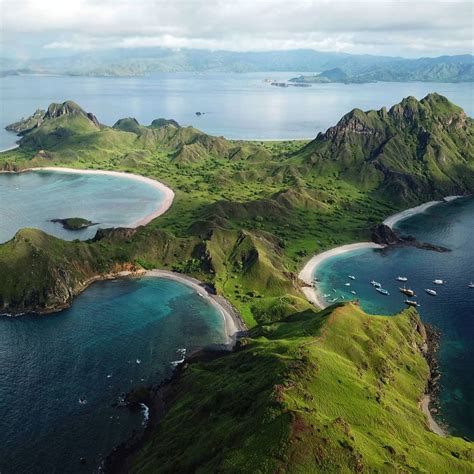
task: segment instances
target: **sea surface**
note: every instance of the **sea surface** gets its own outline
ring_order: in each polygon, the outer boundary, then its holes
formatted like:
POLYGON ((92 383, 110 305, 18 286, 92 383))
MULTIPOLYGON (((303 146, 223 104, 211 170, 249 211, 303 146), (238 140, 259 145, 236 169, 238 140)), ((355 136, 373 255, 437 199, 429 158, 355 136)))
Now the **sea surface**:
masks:
POLYGON ((0 317, 0 470, 1 474, 36 473, 95 473, 103 457, 135 430, 143 430, 144 414, 113 406, 122 394, 138 386, 156 384, 170 376, 175 362, 181 360, 185 350, 186 354, 210 344, 224 342, 224 323, 220 313, 193 290, 178 282, 159 278, 146 277, 139 279, 125 279, 96 283, 74 300, 72 307, 59 313, 43 316, 26 315, 18 318, 0 317), (79 398, 85 398, 86 404, 79 404, 79 398), (86 458, 86 464, 80 464, 80 458, 86 458))
POLYGON ((0 173, 0 243, 11 239, 18 230, 25 227, 37 228, 57 237, 67 240, 79 239, 84 240, 94 236, 98 228, 129 226, 155 211, 164 197, 163 192, 147 183, 125 177, 97 174, 84 174, 43 171, 33 171, 18 174, 0 173), (59 223, 52 223, 51 219, 77 217, 88 219, 97 225, 75 231, 67 230, 59 223))
POLYGON ((282 139, 313 138, 320 132, 337 123, 339 119, 353 108, 376 109, 397 103, 404 97, 412 95, 420 99, 430 92, 438 92, 465 109, 469 116, 474 116, 473 88, 471 83, 450 84, 426 83, 316 84, 306 88, 291 87, 279 88, 264 82, 265 78, 285 81, 301 73, 298 72, 260 73, 162 73, 144 77, 106 78, 55 76, 13 76, 0 79, 0 151, 13 146, 17 138, 13 133, 4 131, 5 126, 24 117, 29 116, 38 108, 45 108, 52 102, 60 102, 70 99, 75 101, 87 111, 95 114, 103 124, 112 125, 121 117, 135 117, 143 124, 149 124, 153 119, 161 117, 174 119, 183 125, 191 125, 211 134, 231 138, 254 139, 282 139), (200 117, 195 112, 205 112, 200 117))
POLYGON ((440 382, 440 394, 441 412, 436 420, 447 424, 451 433, 474 440, 474 289, 468 288, 469 283, 474 281, 474 198, 464 198, 432 207, 427 211, 400 222, 397 227, 402 233, 416 236, 419 240, 449 247, 452 252, 440 253, 412 248, 402 248, 384 252, 368 249, 351 252, 328 259, 316 272, 322 294, 330 294, 328 300, 335 298, 349 300, 358 298, 364 310, 374 314, 393 314, 405 307, 403 301, 407 298, 398 289, 405 284, 395 280, 400 275, 408 278, 407 287, 417 291, 416 301, 421 305, 418 309, 423 321, 431 324, 441 331, 441 345, 438 355, 442 376, 440 382), (378 294, 370 283, 374 279, 390 292, 389 297, 378 294), (431 296, 425 292, 426 288, 437 290, 437 296, 431 296), (432 284, 436 278, 446 281, 443 285, 432 284), (348 275, 357 276, 355 281, 349 280, 348 275), (357 295, 353 295, 350 291, 356 291, 357 295))

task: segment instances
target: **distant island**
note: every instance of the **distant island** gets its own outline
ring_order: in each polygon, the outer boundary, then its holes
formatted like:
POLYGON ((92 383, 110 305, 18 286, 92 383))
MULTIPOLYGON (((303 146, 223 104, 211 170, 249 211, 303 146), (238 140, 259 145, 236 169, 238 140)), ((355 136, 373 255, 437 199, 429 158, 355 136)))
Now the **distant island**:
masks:
POLYGON ((306 79, 297 78, 300 83, 334 82, 352 83, 382 81, 474 82, 473 55, 445 56, 415 59, 396 57, 323 52, 304 49, 281 51, 253 52, 215 51, 182 48, 178 50, 163 48, 127 48, 97 52, 91 51, 61 58, 61 62, 49 57, 24 60, 14 60, 4 61, 4 70, 0 72, 0 76, 49 73, 76 76, 111 77, 138 77, 160 72, 230 72, 239 73, 276 71, 323 72, 316 75, 302 75, 306 79))
POLYGON ((317 74, 299 76, 289 79, 290 82, 302 84, 333 83, 343 83, 347 84, 354 83, 387 82, 410 82, 414 81, 425 82, 474 82, 474 62, 472 56, 426 58, 411 60, 394 59, 393 61, 382 62, 369 65, 358 64, 332 68, 317 74))
POLYGON ((138 227, 102 229, 90 240, 63 241, 35 228, 23 228, 0 247, 0 308, 5 314, 48 313, 67 307, 91 282, 127 274, 138 275, 149 269, 164 269, 196 278, 239 313, 246 328, 234 351, 201 352, 183 361, 168 384, 133 391, 129 398, 134 405, 145 403, 151 411, 144 437, 115 449, 104 465, 109 472, 250 472, 272 473, 279 472, 473 472, 472 443, 460 437, 446 435, 432 420, 428 410, 436 342, 413 307, 389 317, 367 315, 356 301, 336 303, 322 310, 306 298, 312 283, 302 280, 300 271, 314 255, 353 242, 369 241, 373 235, 383 243, 406 244, 400 236, 379 225, 391 214, 449 195, 466 196, 474 193, 474 120, 443 96, 432 92, 420 101, 411 96, 388 108, 365 111, 354 108, 314 140, 273 142, 226 140, 167 119, 157 119, 147 126, 130 117, 118 120, 111 128, 73 102, 54 103, 9 127, 21 135, 18 148, 0 154, 0 169, 12 172, 48 166, 129 172, 165 182, 175 193, 175 200, 163 215, 138 227))

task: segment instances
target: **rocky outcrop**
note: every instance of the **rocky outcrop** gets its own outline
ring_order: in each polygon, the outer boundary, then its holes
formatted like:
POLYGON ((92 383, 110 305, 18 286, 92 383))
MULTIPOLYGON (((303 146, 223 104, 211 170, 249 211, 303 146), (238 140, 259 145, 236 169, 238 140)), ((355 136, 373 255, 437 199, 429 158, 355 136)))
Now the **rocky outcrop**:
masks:
POLYGON ((419 242, 414 236, 402 236, 399 232, 384 224, 380 224, 372 230, 372 242, 389 247, 398 247, 407 246, 414 247, 426 250, 430 250, 440 252, 447 252, 451 250, 442 246, 441 246, 423 242, 419 242))

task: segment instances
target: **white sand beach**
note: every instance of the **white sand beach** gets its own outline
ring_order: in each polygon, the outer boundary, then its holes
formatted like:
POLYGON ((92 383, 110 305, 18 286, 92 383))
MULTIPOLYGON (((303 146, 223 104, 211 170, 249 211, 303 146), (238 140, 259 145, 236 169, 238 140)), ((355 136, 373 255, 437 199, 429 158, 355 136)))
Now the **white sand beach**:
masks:
POLYGON ((386 218, 382 223, 392 228, 401 221, 413 216, 424 212, 433 206, 440 204, 444 202, 449 202, 458 199, 464 196, 447 196, 442 199, 444 200, 435 201, 431 201, 427 202, 415 207, 407 209, 398 213, 392 215, 386 218))
POLYGON ((308 285, 301 289, 309 301, 322 309, 328 306, 320 294, 314 281, 314 274, 318 266, 319 266, 326 260, 331 257, 356 250, 374 248, 383 248, 383 246, 372 242, 361 242, 337 247, 313 256, 305 265, 299 274, 299 278, 308 285))
POLYGON ((21 171, 46 171, 70 173, 81 174, 100 174, 126 178, 131 179, 145 183, 159 190, 164 194, 164 198, 159 200, 157 203, 157 208, 151 213, 136 221, 127 226, 133 228, 147 224, 159 216, 165 213, 171 206, 174 199, 174 191, 162 183, 156 180, 136 174, 115 171, 93 170, 85 170, 62 167, 36 167, 34 168, 29 168, 21 171))
POLYGON ((200 281, 192 277, 171 271, 158 269, 145 271, 144 275, 152 277, 166 278, 174 280, 184 284, 190 287, 198 293, 202 297, 218 309, 223 319, 227 344, 228 348, 233 348, 236 342, 238 333, 247 330, 238 313, 227 300, 220 296, 209 293, 202 285, 200 281))
POLYGON ((447 434, 444 429, 440 427, 440 426, 434 419, 429 409, 430 395, 424 394, 422 399, 420 403, 421 408, 427 417, 428 425, 431 431, 441 436, 445 437, 447 434))

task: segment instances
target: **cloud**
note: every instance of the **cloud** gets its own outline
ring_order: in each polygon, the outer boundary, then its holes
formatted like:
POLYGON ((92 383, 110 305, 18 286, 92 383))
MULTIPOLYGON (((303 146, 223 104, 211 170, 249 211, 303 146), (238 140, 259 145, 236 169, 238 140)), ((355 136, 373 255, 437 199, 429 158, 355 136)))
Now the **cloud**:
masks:
POLYGON ((2 19, 2 46, 8 50, 35 48, 45 51, 74 50, 160 46, 179 48, 223 49, 245 51, 309 48, 327 51, 340 51, 364 53, 412 55, 454 54, 473 51, 473 3, 467 2, 417 0, 411 1, 365 1, 249 0, 166 0, 25 0, 0 0, 2 19))

